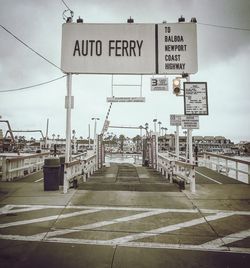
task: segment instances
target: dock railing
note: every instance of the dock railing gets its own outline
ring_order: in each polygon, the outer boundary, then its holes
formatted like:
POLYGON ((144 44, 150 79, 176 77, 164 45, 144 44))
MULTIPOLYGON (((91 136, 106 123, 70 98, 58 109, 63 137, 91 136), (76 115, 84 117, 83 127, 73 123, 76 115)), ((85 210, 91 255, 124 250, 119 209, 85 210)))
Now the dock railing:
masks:
POLYGON ((18 179, 23 177, 34 172, 41 170, 44 164, 44 159, 50 155, 50 154, 51 153, 48 152, 44 153, 38 153, 24 156, 12 155, 4 155, 0 156, 0 175, 1 181, 13 181, 14 179, 18 179))
POLYGON ((190 184, 190 188, 191 192, 195 193, 195 165, 193 164, 187 163, 185 158, 179 157, 179 159, 178 160, 176 155, 169 152, 167 153, 158 153, 158 161, 157 170, 168 179, 170 180, 170 183, 177 181, 181 189, 185 189, 185 184, 190 184))
POLYGON ((205 153, 204 153, 202 158, 199 158, 198 163, 199 166, 204 166, 208 168, 216 171, 220 173, 224 173, 226 176, 234 178, 234 179, 242 181, 248 184, 250 184, 250 161, 235 158, 219 154, 211 153, 207 152, 205 153))
POLYGON ((85 183, 86 179, 95 172, 97 168, 96 161, 96 153, 95 155, 93 151, 88 153, 83 153, 76 155, 72 156, 72 159, 70 163, 65 163, 65 175, 68 182, 72 181, 74 179, 78 176, 82 175, 82 178, 85 183))

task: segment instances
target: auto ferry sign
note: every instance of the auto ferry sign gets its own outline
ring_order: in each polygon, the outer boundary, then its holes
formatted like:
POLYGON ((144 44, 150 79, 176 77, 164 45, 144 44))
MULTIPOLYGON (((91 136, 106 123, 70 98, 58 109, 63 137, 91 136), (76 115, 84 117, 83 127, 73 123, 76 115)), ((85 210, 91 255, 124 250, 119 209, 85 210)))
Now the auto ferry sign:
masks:
POLYGON ((198 71, 197 62, 197 44, 196 23, 190 23, 136 24, 133 23, 123 24, 99 24, 77 23, 64 23, 62 29, 62 43, 61 68, 67 73, 124 74, 172 74, 195 73, 198 71))

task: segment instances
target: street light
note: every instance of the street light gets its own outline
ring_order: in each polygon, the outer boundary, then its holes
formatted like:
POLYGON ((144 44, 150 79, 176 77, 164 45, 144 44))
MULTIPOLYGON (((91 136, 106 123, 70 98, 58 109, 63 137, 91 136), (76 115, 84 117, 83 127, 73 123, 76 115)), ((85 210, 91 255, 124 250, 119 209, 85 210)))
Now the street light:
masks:
POLYGON ((156 132, 156 127, 157 119, 153 119, 154 125, 154 132, 156 132))
POLYGON ((162 122, 159 121, 158 123, 159 125, 159 137, 161 133, 160 134, 161 126, 162 122))
POLYGON ((96 143, 97 145, 96 138, 96 134, 97 120, 100 120, 100 118, 94 117, 90 119, 95 121, 94 128, 94 150, 96 153, 96 143))

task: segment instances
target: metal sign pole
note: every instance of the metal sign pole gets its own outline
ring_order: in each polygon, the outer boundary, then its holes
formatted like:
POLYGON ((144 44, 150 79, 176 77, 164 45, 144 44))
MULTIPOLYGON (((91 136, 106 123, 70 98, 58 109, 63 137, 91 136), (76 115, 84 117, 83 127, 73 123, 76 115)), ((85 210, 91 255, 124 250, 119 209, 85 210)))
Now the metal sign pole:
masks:
MULTIPOLYGON (((72 91, 72 75, 73 74, 69 73, 67 75, 67 93, 65 106, 66 110, 66 139, 65 158, 65 164, 68 164, 70 161, 71 140, 71 118, 72 100, 72 95, 71 97, 72 91)), ((67 168, 65 174, 64 179, 64 183, 63 192, 66 193, 67 193, 68 187, 68 175, 67 173, 68 171, 67 168)))
POLYGON ((178 161, 179 159, 179 125, 176 125, 176 142, 175 143, 176 147, 175 151, 177 159, 178 161))

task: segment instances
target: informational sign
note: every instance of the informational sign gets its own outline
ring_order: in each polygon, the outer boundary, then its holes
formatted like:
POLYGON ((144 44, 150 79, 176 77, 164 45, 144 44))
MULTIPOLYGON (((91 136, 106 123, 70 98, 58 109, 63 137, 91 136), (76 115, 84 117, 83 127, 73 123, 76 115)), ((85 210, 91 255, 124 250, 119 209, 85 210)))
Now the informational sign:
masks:
POLYGON ((145 102, 145 97, 107 97, 107 102, 113 102, 111 103, 116 102, 145 102))
POLYGON ((184 111, 185 115, 208 115, 208 104, 207 87, 207 83, 205 82, 184 82, 184 111))
POLYGON ((199 129, 199 116, 183 115, 181 118, 181 125, 183 129, 199 129))
POLYGON ((168 78, 166 77, 164 78, 151 78, 151 91, 168 91, 168 78))
POLYGON ((65 23, 62 27, 61 69, 66 73, 124 74, 171 74, 196 73, 198 69, 197 64, 197 42, 196 23, 184 23, 140 24, 129 23, 119 24, 100 24, 78 23, 65 23))
POLYGON ((65 72, 78 73, 129 74, 139 73, 150 74, 155 72, 155 24, 99 24, 77 23, 64 23, 62 29, 62 50, 61 67, 65 72))
POLYGON ((180 126, 181 124, 181 119, 183 115, 171 114, 170 117, 170 125, 173 126, 180 126))
POLYGON ((105 120, 102 131, 102 133, 105 133, 108 129, 110 122, 109 120, 105 120))
POLYGON ((167 23, 158 25, 158 44, 159 52, 158 58, 159 68, 158 73, 176 74, 189 73, 189 74, 198 72, 197 53, 197 36, 196 23, 167 23))

